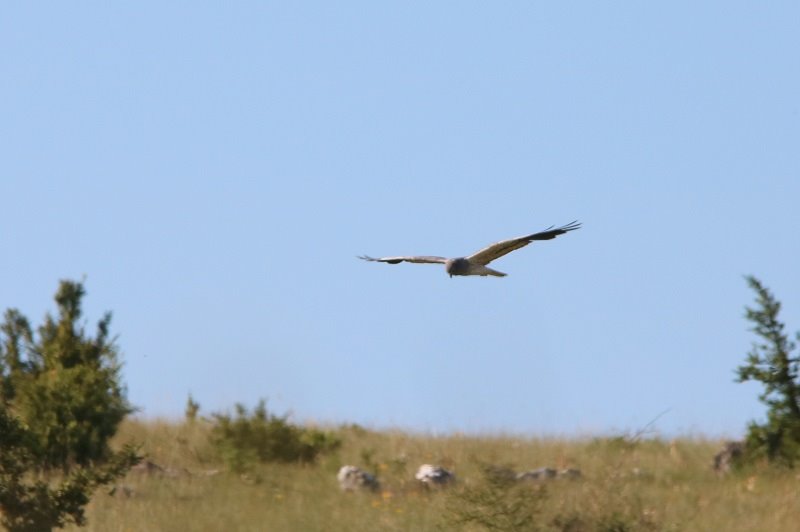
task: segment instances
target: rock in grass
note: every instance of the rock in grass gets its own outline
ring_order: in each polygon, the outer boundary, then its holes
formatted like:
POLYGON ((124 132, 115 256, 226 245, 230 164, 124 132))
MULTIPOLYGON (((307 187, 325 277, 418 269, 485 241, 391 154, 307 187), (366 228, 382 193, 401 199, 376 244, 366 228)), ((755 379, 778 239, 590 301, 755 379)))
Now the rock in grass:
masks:
POLYGON ((573 468, 567 468, 561 470, 557 472, 557 478, 562 479, 569 479, 573 480, 582 478, 582 474, 581 470, 573 468))
POLYGON ((542 467, 537 469, 521 472, 516 475, 517 480, 524 481, 534 481, 539 482, 554 479, 578 479, 582 477, 582 473, 579 469, 569 468, 558 470, 547 467, 542 467))
POLYGON ((555 478, 557 474, 557 470, 547 467, 542 467, 537 469, 521 472, 517 474, 517 480, 526 481, 542 481, 555 478))
POLYGON ((338 471, 337 478, 342 491, 357 491, 361 490, 376 491, 381 487, 375 476, 355 466, 349 465, 345 465, 338 471))
POLYGON ((424 463, 418 470, 415 476, 416 479, 427 486, 433 486, 440 487, 448 485, 455 481, 455 474, 441 467, 424 463))

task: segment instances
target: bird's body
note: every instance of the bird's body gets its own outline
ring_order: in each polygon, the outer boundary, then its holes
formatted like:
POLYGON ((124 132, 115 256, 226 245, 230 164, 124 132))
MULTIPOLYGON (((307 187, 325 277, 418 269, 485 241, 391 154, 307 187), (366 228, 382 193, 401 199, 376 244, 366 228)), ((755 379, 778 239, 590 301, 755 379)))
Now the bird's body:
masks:
POLYGON ((580 222, 575 221, 558 228, 552 227, 534 234, 501 241, 492 244, 467 257, 449 258, 437 256, 403 256, 376 258, 365 256, 359 256, 363 260, 396 264, 402 262, 444 264, 447 273, 451 276, 493 276, 502 277, 508 275, 488 267, 489 263, 515 250, 525 246, 535 240, 550 240, 557 236, 581 228, 580 222))
POLYGON ((487 266, 472 262, 467 258, 457 258, 453 259, 448 259, 445 263, 445 269, 450 276, 465 276, 474 275, 485 276, 489 275, 501 277, 508 275, 506 274, 487 267, 487 266))

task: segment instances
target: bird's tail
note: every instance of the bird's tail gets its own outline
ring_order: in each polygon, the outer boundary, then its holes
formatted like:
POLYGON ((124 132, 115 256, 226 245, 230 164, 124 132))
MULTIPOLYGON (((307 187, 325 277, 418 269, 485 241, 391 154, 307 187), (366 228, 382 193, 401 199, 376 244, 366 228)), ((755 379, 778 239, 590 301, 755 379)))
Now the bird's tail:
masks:
POLYGON ((484 275, 490 275, 499 277, 503 277, 507 275, 508 274, 486 267, 484 267, 485 271, 484 275))

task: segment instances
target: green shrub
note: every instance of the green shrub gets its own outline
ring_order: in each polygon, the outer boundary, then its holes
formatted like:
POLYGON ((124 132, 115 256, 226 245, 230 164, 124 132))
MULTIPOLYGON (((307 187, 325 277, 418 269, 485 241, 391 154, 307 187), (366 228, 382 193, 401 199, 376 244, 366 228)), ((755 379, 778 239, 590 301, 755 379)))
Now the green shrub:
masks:
POLYGON ((552 479, 539 482, 519 480, 511 467, 482 464, 480 481, 455 486, 448 494, 442 528, 449 530, 476 530, 522 532, 648 532, 659 530, 660 526, 645 508, 637 494, 625 492, 608 484, 598 489, 581 490, 581 484, 570 481, 552 479))
POLYGON ((487 530, 508 531, 534 531, 546 529, 541 521, 541 508, 546 498, 545 486, 517 481, 513 472, 510 468, 482 465, 482 480, 476 484, 455 487, 448 498, 447 511, 445 518, 446 525, 455 529, 469 527, 487 530))
POLYGON ((95 337, 88 336, 80 322, 82 313, 81 306, 85 291, 81 282, 62 281, 55 296, 58 309, 58 316, 46 315, 43 324, 34 332, 27 319, 16 309, 8 309, 0 330, 0 402, 23 420, 35 440, 29 446, 43 468, 61 468, 65 473, 76 464, 83 466, 110 458, 111 454, 108 444, 124 417, 133 410, 127 401, 120 379, 120 365, 117 359, 118 349, 109 333, 111 314, 107 312, 97 325, 95 337))
POLYGON ((227 414, 213 414, 215 423, 211 433, 212 442, 230 469, 239 472, 249 469, 255 462, 312 462, 321 453, 337 449, 341 441, 329 433, 313 429, 308 429, 289 423, 286 416, 276 416, 267 412, 265 401, 261 400, 251 415, 242 404, 235 404, 236 412, 234 418, 227 414))
POLYGON ((189 423, 195 422, 200 409, 200 405, 193 398, 191 394, 188 396, 187 403, 185 409, 185 418, 189 423))
POLYGON ((42 532, 71 523, 81 526, 85 523, 84 508, 88 503, 92 493, 98 486, 108 484, 128 471, 140 458, 134 448, 128 447, 115 454, 101 467, 76 467, 68 475, 52 478, 37 473, 41 466, 33 450, 36 446, 37 435, 32 432, 0 404, 0 525, 12 532, 42 532))

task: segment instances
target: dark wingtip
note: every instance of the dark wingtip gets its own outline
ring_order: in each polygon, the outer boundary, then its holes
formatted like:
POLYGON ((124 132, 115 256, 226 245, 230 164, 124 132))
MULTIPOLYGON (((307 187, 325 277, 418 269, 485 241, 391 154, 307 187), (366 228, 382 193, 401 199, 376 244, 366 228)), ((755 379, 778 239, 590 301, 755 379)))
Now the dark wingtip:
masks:
POLYGON ((549 240, 567 232, 579 229, 582 224, 577 220, 575 220, 563 226, 555 228, 552 226, 529 237, 532 240, 549 240))

